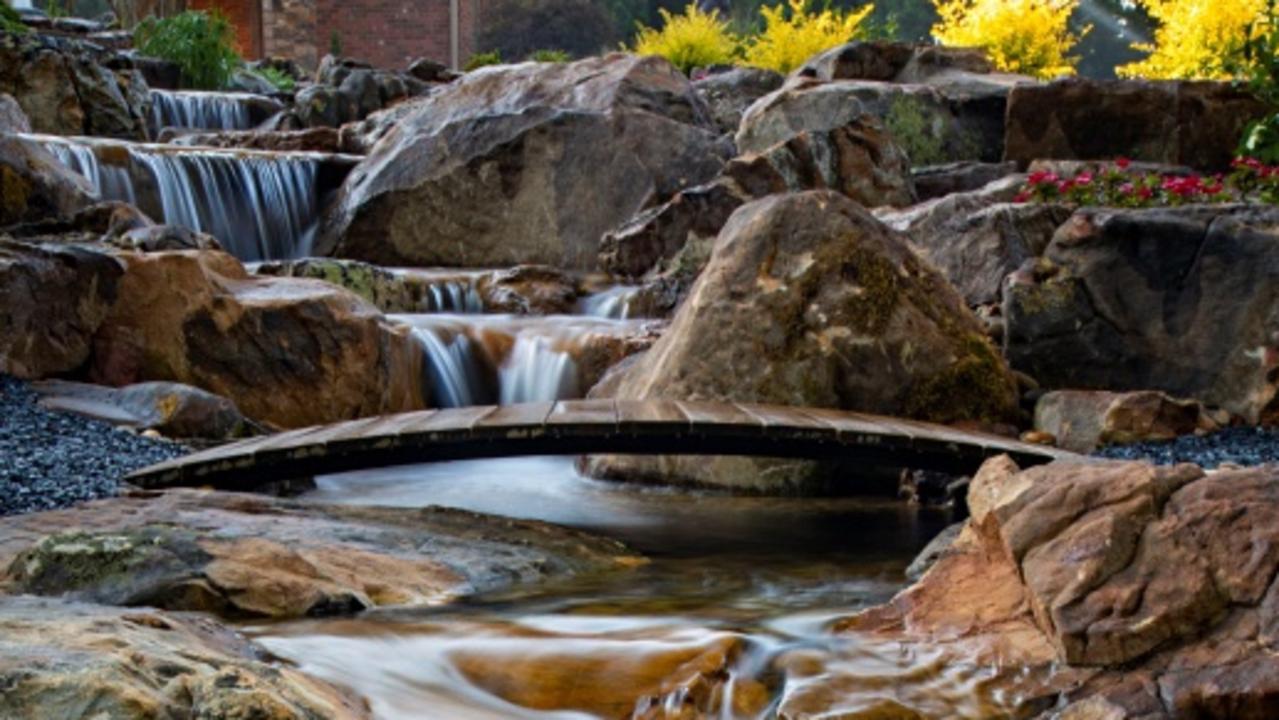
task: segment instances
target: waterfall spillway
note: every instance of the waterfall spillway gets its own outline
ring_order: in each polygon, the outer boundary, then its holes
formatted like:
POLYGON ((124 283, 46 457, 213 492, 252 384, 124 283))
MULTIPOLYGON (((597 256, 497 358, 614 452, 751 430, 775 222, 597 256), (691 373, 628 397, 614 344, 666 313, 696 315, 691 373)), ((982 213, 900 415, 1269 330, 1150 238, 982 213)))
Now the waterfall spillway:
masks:
POLYGON ((150 94, 151 106, 151 125, 154 132, 167 127, 189 129, 218 130, 246 130, 256 126, 254 107, 269 107, 279 104, 267 97, 242 93, 224 93, 216 92, 152 90, 150 94))
POLYGON ((297 258, 310 254, 321 208, 317 181, 323 156, 313 153, 287 153, 199 148, 182 148, 46 136, 26 136, 49 150, 66 165, 87 178, 102 199, 131 202, 163 222, 185 226, 215 236, 227 251, 244 261, 297 258))
POLYGON ((582 376, 581 359, 612 343, 641 332, 642 322, 568 316, 531 317, 504 315, 472 315, 442 313, 392 316, 411 325, 426 357, 425 379, 435 405, 442 407, 497 403, 512 404, 578 398, 589 385, 582 376))
POLYGON ((642 288, 637 286, 618 285, 582 298, 578 304, 578 312, 585 316, 618 319, 627 319, 633 317, 632 303, 642 288))

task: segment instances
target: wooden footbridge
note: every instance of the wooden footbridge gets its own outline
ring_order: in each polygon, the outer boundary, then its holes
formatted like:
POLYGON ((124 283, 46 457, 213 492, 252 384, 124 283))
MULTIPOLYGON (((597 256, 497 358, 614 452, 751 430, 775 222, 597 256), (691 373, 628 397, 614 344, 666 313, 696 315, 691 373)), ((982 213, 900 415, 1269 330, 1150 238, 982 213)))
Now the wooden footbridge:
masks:
POLYGON ((583 400, 501 406, 484 406, 414 412, 301 429, 224 445, 137 471, 127 481, 142 487, 205 486, 231 490, 249 490, 271 482, 362 469, 437 461, 529 455, 632 454, 734 455, 849 460, 870 466, 927 469, 962 474, 971 473, 985 458, 1006 453, 1024 467, 1072 455, 1052 448, 926 423, 842 411, 746 404, 663 401, 583 400))

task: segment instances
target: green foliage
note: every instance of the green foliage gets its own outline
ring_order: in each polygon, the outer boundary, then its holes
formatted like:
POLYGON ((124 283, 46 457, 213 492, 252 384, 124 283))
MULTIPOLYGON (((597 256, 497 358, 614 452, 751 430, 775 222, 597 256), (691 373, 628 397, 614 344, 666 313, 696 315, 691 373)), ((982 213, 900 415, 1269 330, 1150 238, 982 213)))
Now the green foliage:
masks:
POLYGON ((234 48, 234 31, 225 17, 219 12, 188 11, 163 19, 149 17, 142 21, 135 30, 135 47, 144 55, 162 58, 176 63, 181 69, 184 84, 191 88, 215 90, 226 87, 233 73, 242 63, 234 48))
POLYGON ((897 96, 892 101, 884 119, 885 125, 889 132, 906 153, 914 166, 934 165, 946 162, 942 140, 933 130, 930 114, 920 101, 906 96, 897 96))
POLYGON ((500 52, 496 51, 491 51, 474 54, 464 65, 464 70, 469 71, 475 70, 482 67, 502 64, 502 58, 500 52))
POLYGON ((862 23, 873 11, 873 5, 867 5, 855 11, 835 10, 828 5, 822 10, 815 9, 813 0, 787 0, 773 7, 763 7, 760 11, 764 20, 764 30, 749 40, 745 55, 748 64, 785 73, 789 73, 820 52, 849 42, 863 33, 862 23))
POLYGON ((0 1, 0 31, 18 34, 23 34, 28 33, 30 29, 26 25, 21 22, 18 12, 8 5, 0 1))
POLYGON ((739 55, 740 40, 729 28, 728 23, 715 12, 708 13, 700 11, 695 2, 690 2, 681 14, 676 15, 662 9, 663 27, 659 30, 648 27, 640 28, 633 49, 636 54, 662 56, 682 71, 688 73, 697 67, 732 63, 739 55))
POLYGON ((1279 18, 1275 0, 1268 0, 1264 15, 1252 23, 1245 31, 1246 40, 1232 49, 1226 62, 1228 72, 1247 81, 1249 88, 1257 97, 1270 106, 1271 113, 1264 118, 1253 122, 1246 129, 1239 145, 1238 155, 1255 158, 1267 164, 1279 164, 1279 18))
POLYGON ((1068 177, 1062 177, 1050 171, 1038 171, 1030 174, 1025 186, 1016 198, 1017 202, 1043 202, 1068 203, 1076 205, 1138 208, 1176 206, 1191 204, 1250 203, 1279 204, 1279 166, 1269 165, 1256 158, 1247 157, 1235 160, 1232 174, 1211 176, 1163 174, 1136 170, 1126 158, 1096 169, 1087 169, 1068 177))
POLYGON ((296 86, 296 80, 290 75, 279 68, 268 66, 257 68, 255 72, 281 92, 292 92, 296 86))
POLYGON ((569 62, 573 59, 570 54, 562 50, 550 49, 544 49, 535 51, 529 56, 529 60, 536 62, 559 63, 569 62))

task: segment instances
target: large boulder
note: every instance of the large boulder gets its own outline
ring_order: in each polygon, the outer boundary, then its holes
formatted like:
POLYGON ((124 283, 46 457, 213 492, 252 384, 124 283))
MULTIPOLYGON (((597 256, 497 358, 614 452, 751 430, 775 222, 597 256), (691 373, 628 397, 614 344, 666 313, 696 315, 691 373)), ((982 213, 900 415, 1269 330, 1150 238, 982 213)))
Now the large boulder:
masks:
POLYGON ((1052 435, 1058 447, 1076 452, 1090 453, 1103 445, 1170 440, 1183 435, 1214 430, 1220 425, 1199 402, 1174 398, 1157 391, 1138 391, 1123 393, 1099 391, 1060 390, 1046 393, 1036 402, 1034 424, 1035 430, 1052 435))
POLYGON ((1226 83, 1174 81, 1109 81, 1072 78, 1045 84, 1023 84, 1014 88, 1008 98, 1005 158, 1025 165, 1037 159, 1110 160, 1119 157, 1175 165, 1183 165, 1202 170, 1226 169, 1233 157, 1238 140, 1247 124, 1269 112, 1266 105, 1242 88, 1226 83))
POLYGON ((693 82, 693 88, 705 102, 715 126, 723 133, 736 134, 745 110, 758 99, 780 88, 785 79, 781 74, 767 69, 748 67, 736 67, 722 72, 717 72, 693 82))
POLYGON ((989 194, 971 193, 950 196, 949 201, 880 216, 882 221, 906 235, 923 256, 942 272, 961 294, 970 307, 1000 302, 1004 279, 1028 260, 1039 257, 1046 249, 1057 229, 1070 217, 1071 211, 1063 205, 1008 203, 987 204, 989 194))
POLYGON ((67 597, 106 604, 207 612, 230 618, 250 617, 290 618, 348 613, 383 605, 438 605, 472 594, 574 573, 631 567, 641 560, 614 541, 537 522, 496 518, 448 508, 408 509, 337 506, 212 491, 176 490, 156 496, 127 496, 96 501, 64 510, 0 519, 0 592, 67 597))
POLYGON ((842 126, 865 113, 877 117, 906 151, 914 165, 928 165, 969 160, 999 161, 1002 151, 1006 97, 1015 80, 998 81, 989 79, 952 87, 857 80, 823 81, 800 77, 754 103, 743 116, 736 140, 740 152, 759 152, 804 131, 823 131, 842 126))
POLYGON ((19 223, 68 216, 94 203, 93 190, 84 178, 70 170, 47 151, 38 145, 8 134, 0 133, 0 228, 19 223))
POLYGON ((127 268, 117 287, 117 299, 95 336, 92 375, 96 381, 119 386, 146 380, 173 381, 193 385, 231 399, 248 418, 290 428, 420 407, 420 356, 406 331, 388 325, 378 310, 352 293, 319 280, 250 276, 237 260, 221 252, 175 251, 152 253, 120 252, 117 256, 127 268))
MULTIPOLYGON (((1206 474, 1195 466, 1155 467, 1142 463, 1057 463, 1020 472, 1007 458, 995 458, 982 467, 970 488, 971 521, 955 543, 921 581, 887 604, 834 625, 855 648, 888 644, 897 653, 926 657, 938 667, 981 669, 982 685, 995 704, 991 715, 1048 718, 1148 718, 1228 717, 1249 720, 1273 717, 1279 710, 1279 639, 1274 630, 1279 619, 1279 552, 1279 468, 1271 466, 1206 474)), ((838 669, 782 701, 781 717, 813 717, 880 695, 883 686, 838 669)), ((809 656, 805 665, 811 677, 824 661, 809 656)))
POLYGON ((714 177, 723 164, 724 149, 709 126, 703 105, 680 72, 659 58, 612 55, 563 64, 532 63, 483 69, 441 89, 419 103, 349 176, 324 227, 319 248, 332 254, 388 265, 496 266, 533 262, 582 269, 594 268, 600 236, 648 206, 714 177))
POLYGON ((100 46, 78 40, 30 34, 22 35, 3 33, 0 37, 0 92, 13 96, 29 118, 32 128, 37 132, 63 135, 92 135, 144 141, 147 136, 148 87, 142 73, 134 69, 130 61, 103 50, 100 46))
POLYGON ((1205 206, 1154 210, 1082 209, 1057 231, 1042 260, 1013 275, 1004 295, 1005 353, 1011 364, 1048 388, 1116 390, 1157 390, 1219 406, 1251 422, 1275 420, 1276 368, 1279 364, 1279 299, 1275 292, 1279 263, 1274 252, 1279 212, 1265 207, 1205 206))
MULTIPOLYGON (((739 208, 722 231, 708 264, 662 338, 615 382, 611 395, 623 399, 676 399, 755 402, 858 410, 945 422, 1007 419, 1016 405, 1013 377, 957 293, 898 236, 842 194, 820 191, 768 197, 739 208)), ((595 473, 757 490, 798 488, 815 480, 813 466, 791 463, 779 465, 738 458, 610 459, 596 463, 595 473)))
POLYGON ((7 718, 259 718, 263 720, 368 720, 372 716, 364 702, 349 691, 268 660, 266 650, 235 632, 201 616, 144 610, 116 609, 52 599, 0 597, 0 675, 6 678, 1 706, 7 718))
POLYGON ((94 335, 105 320, 118 296, 123 266, 106 253, 89 248, 68 245, 23 243, 0 238, 0 372, 23 378, 37 378, 78 369, 89 359, 94 335))
POLYGON ((824 80, 862 80, 886 82, 915 83, 926 81, 940 75, 959 72, 978 74, 994 74, 994 67, 983 51, 971 48, 959 48, 900 42, 877 42, 855 41, 824 51, 809 60, 794 74, 824 80))

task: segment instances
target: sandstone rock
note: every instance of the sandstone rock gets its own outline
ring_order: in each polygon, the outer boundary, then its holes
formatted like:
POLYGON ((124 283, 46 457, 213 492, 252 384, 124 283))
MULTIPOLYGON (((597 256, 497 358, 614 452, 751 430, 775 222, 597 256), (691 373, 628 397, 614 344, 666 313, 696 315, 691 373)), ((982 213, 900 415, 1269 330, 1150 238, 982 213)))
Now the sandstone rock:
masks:
POLYGON ((388 265, 501 266, 531 262, 581 270, 594 267, 600 236, 646 207, 683 189, 711 179, 721 168, 724 150, 704 123, 705 109, 682 75, 661 59, 614 55, 564 64, 535 63, 487 68, 442 88, 420 103, 346 180, 333 213, 327 218, 319 248, 332 254, 388 265))
POLYGON ((1119 157, 1176 165, 1185 165, 1201 170, 1225 169, 1234 155, 1236 143, 1246 125, 1266 112, 1265 106, 1245 90, 1225 83, 1174 81, 1109 81, 1072 78, 1045 84, 1026 84, 1015 87, 1008 98, 1006 159, 1023 165, 1037 159, 1109 160, 1119 157))
POLYGON ((60 163, 55 157, 38 145, 7 134, 0 134, 0 228, 18 223, 70 215, 96 201, 91 188, 83 178, 60 163))
POLYGON ((89 359, 94 335, 105 320, 118 296, 123 269, 120 263, 104 253, 85 247, 17 242, 0 238, 0 315, 0 372, 23 378, 37 378, 78 369, 89 359))
POLYGON ((1081 453, 1090 453, 1103 445, 1165 440, 1192 433, 1217 429, 1218 424, 1201 404, 1192 400, 1179 400, 1157 391, 1118 393, 1098 391, 1053 391, 1043 395, 1035 406, 1035 427, 1056 436, 1058 447, 1081 453))
POLYGON ((948 89, 925 85, 849 80, 826 82, 805 78, 792 81, 779 90, 758 100, 744 114, 736 140, 739 150, 744 153, 759 152, 804 131, 824 131, 845 125, 854 119, 867 114, 877 117, 908 155, 915 166, 970 160, 996 161, 1000 159, 1004 130, 1004 108, 1010 85, 992 82, 976 87, 948 89))
POLYGON ((1278 269, 1272 252, 1279 215, 1267 208, 1226 206, 1147 210, 1081 209, 1057 233, 1040 264, 1014 276, 1004 294, 1005 352, 1011 364, 1049 388, 1123 390, 1161 390, 1175 396, 1194 398, 1254 422, 1269 418, 1276 388, 1273 369, 1279 361, 1279 346, 1274 319, 1277 311, 1271 290, 1278 269))
POLYGON ((640 562, 618 543, 542 523, 489 517, 449 508, 405 509, 335 506, 221 492, 180 490, 97 501, 67 510, 0 519, 0 588, 16 593, 62 596, 114 605, 149 605, 166 609, 203 611, 223 616, 281 618, 349 613, 380 605, 436 605, 467 595, 558 575, 625 567, 640 562))
POLYGON ((68 381, 42 381, 32 386, 42 395, 41 405, 47 409, 77 413, 141 431, 154 430, 166 437, 225 440, 252 434, 255 426, 241 415, 233 402, 190 386, 163 382, 142 383, 121 388, 112 388, 68 381))
POLYGON ((995 163, 961 162, 942 165, 926 166, 915 168, 912 173, 912 179, 920 200, 926 201, 959 193, 966 193, 976 191, 996 181, 1016 174, 1017 170, 1015 163, 995 163))
POLYGON ((27 133, 31 132, 30 122, 26 115, 13 97, 7 94, 0 93, 0 133, 27 133))
POLYGON ((92 376, 96 382, 119 386, 147 380, 182 382, 229 398, 251 419, 290 428, 421 407, 420 356, 405 332, 388 326, 376 309, 350 292, 315 280, 251 277, 237 260, 220 252, 186 251, 142 254, 125 252, 117 255, 127 269, 118 284, 117 299, 95 336, 92 376))
POLYGON ((276 151, 296 151, 334 153, 343 152, 338 130, 328 127, 318 127, 305 130, 289 131, 266 131, 260 130, 204 132, 189 132, 173 135, 171 141, 162 135, 160 142, 168 141, 178 145, 227 148, 241 148, 276 151))
POLYGON ((1071 211, 1066 206, 1047 204, 987 204, 988 195, 959 195, 926 209, 913 208, 899 213, 880 215, 882 221, 909 237, 914 247, 952 283, 971 307, 1000 301, 1004 279, 1027 261, 1042 256, 1056 231, 1070 216, 1071 211))
POLYGON ((783 76, 771 70, 749 67, 736 67, 724 72, 715 73, 694 82, 693 87, 705 102, 713 122, 722 133, 736 134, 745 110, 759 98, 779 89, 785 80, 783 76))
POLYGON ((682 191, 668 202, 645 210, 615 230, 606 234, 600 244, 599 267, 607 272, 625 277, 637 277, 674 258, 690 243, 715 238, 734 211, 749 199, 748 193, 730 178, 722 177, 711 183, 682 191))
MULTIPOLYGON (((1279 470, 1273 466, 1205 474, 1194 466, 1156 467, 1141 463, 1058 463, 1020 472, 1005 458, 984 466, 972 487, 1004 488, 981 508, 952 547, 923 579, 888 604, 837 624, 841 631, 860 634, 856 643, 893 642, 900 652, 927 652, 934 662, 991 662, 983 682, 1019 693, 1017 706, 1002 708, 1009 715, 1073 718, 1269 717, 1277 708, 1274 680, 1279 675, 1272 635, 1262 628, 1274 627, 1275 572, 1279 567, 1275 542, 1279 470)), ((877 694, 876 686, 843 684, 844 700, 877 694)))
POLYGON ((402 121, 412 115, 426 99, 420 97, 407 99, 388 108, 371 114, 360 121, 343 124, 339 129, 339 147, 341 152, 361 155, 368 154, 387 135, 398 127, 402 121))
POLYGON ((122 610, 62 601, 31 598, 0 598, 0 674, 7 679, 2 706, 6 715, 15 718, 64 718, 85 716, 86 709, 98 718, 258 718, 262 720, 367 720, 371 716, 364 702, 345 690, 265 660, 265 651, 236 633, 204 618, 145 610, 122 610))
MULTIPOLYGON (((904 241, 848 199, 829 191, 767 197, 739 208, 722 231, 710 261, 662 338, 622 377, 614 396, 627 399, 657 398, 736 401, 850 409, 943 421, 1006 417, 1015 407, 1014 382, 1004 363, 982 336, 979 325, 945 281, 912 253, 904 241)), ((815 479, 812 468, 791 463, 775 467, 740 458, 643 458, 597 462, 595 470, 603 474, 763 490, 802 486, 815 479)))
POLYGON ((937 74, 959 71, 980 74, 994 73, 994 67, 982 51, 976 49, 947 47, 899 42, 874 42, 856 41, 830 49, 809 60, 795 74, 825 80, 863 80, 889 82, 922 82, 937 74))

